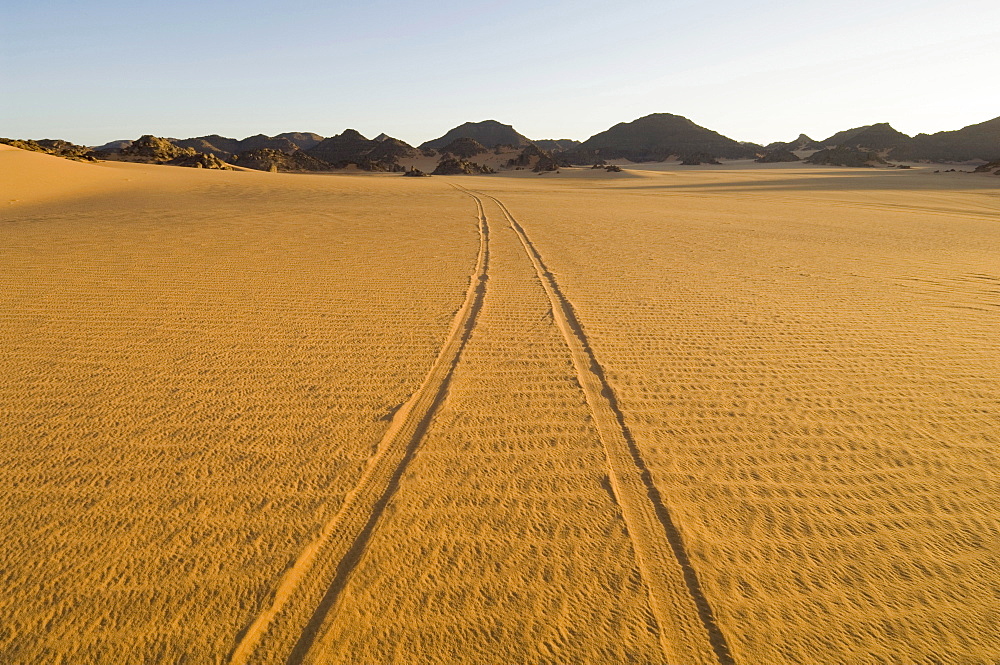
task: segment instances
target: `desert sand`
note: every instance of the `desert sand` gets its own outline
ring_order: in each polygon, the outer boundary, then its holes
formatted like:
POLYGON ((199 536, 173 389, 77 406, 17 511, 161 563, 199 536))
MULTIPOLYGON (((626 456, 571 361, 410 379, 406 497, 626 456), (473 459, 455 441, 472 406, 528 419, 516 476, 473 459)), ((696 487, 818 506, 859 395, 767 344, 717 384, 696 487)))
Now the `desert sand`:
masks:
POLYGON ((1000 458, 1000 183, 995 175, 733 164, 696 169, 627 167, 623 174, 568 168, 559 173, 425 178, 212 171, 122 163, 84 164, 0 146, 0 470, 0 661, 7 663, 620 663, 661 664, 994 663, 1000 661, 1000 458))

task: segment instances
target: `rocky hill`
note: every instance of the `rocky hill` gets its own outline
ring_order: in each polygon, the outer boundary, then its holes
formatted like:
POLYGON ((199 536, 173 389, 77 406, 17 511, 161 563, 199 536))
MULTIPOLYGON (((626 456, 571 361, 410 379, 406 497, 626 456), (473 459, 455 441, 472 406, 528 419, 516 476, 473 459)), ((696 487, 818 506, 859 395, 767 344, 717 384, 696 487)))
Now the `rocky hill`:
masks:
POLYGON ((524 148, 516 157, 512 158, 505 164, 506 168, 519 169, 524 169, 531 168, 532 171, 537 172, 555 171, 562 166, 568 166, 568 163, 548 152, 539 148, 535 144, 524 148))
POLYGON ((129 146, 106 157, 120 161, 135 161, 147 163, 164 163, 182 157, 190 157, 200 153, 192 147, 182 147, 175 144, 168 139, 149 135, 144 135, 129 146))
POLYGON ((463 175, 485 174, 494 173, 494 170, 488 166, 482 165, 472 162, 451 158, 446 158, 441 160, 431 175, 463 175))
POLYGON ((374 140, 375 145, 371 149, 365 156, 368 160, 390 164, 395 164, 398 159, 413 157, 420 153, 417 149, 403 141, 383 134, 382 134, 374 140))
POLYGON ((25 150, 49 154, 77 161, 94 161, 96 157, 95 153, 88 147, 74 144, 63 140, 55 139, 23 140, 16 139, 0 138, 0 143, 25 150))
POLYGON ((992 162, 982 165, 973 170, 978 173, 992 173, 996 175, 1000 175, 1000 159, 992 162))
POLYGON ((443 156, 450 156, 467 159, 471 157, 488 151, 488 148, 474 139, 466 137, 461 137, 452 141, 437 151, 443 156))
POLYGON ((638 162, 647 161, 662 161, 672 156, 707 155, 714 157, 737 158, 754 158, 756 153, 754 149, 699 125, 684 117, 666 113, 657 113, 626 123, 620 123, 603 132, 596 134, 574 149, 565 153, 566 158, 576 163, 590 164, 602 159, 623 158, 638 162))
POLYGON ((402 141, 388 137, 380 137, 381 140, 369 140, 356 130, 348 129, 341 134, 327 138, 306 151, 307 154, 331 165, 335 168, 344 168, 353 164, 364 170, 377 171, 387 171, 402 170, 398 163, 398 158, 416 155, 417 150, 402 141))
POLYGON ((821 142, 824 147, 846 147, 877 151, 894 149, 908 144, 912 140, 909 136, 896 130, 888 123, 878 123, 876 124, 849 129, 837 133, 821 142))
POLYGON ((505 125, 494 120, 487 120, 479 122, 468 122, 449 131, 444 135, 436 139, 420 144, 419 149, 428 149, 439 150, 446 146, 456 139, 465 138, 473 139, 487 148, 493 148, 499 145, 509 145, 517 147, 529 146, 532 142, 509 125, 505 125))
POLYGON ((891 155, 894 159, 909 160, 952 161, 982 160, 989 161, 1000 159, 1000 117, 953 131, 945 131, 932 134, 919 134, 913 137, 909 143, 892 151, 891 155))

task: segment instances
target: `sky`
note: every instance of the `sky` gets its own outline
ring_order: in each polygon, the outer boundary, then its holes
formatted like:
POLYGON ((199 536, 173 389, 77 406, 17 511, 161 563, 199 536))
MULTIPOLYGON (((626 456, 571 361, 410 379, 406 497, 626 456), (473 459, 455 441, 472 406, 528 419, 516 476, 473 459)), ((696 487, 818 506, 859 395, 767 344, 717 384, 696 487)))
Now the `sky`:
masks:
POLYGON ((183 0, 0 0, 0 136, 15 138, 61 138, 90 146, 146 134, 182 138, 215 133, 233 137, 306 130, 328 137, 351 127, 370 137, 383 132, 417 145, 463 122, 496 119, 530 137, 584 139, 611 126, 657 112, 675 113, 737 140, 765 143, 795 138, 801 131, 818 140, 850 127, 886 121, 907 134, 956 129, 1000 116, 997 54, 1000 46, 1000 4, 994 0, 799 0, 795 2, 748 0, 648 0, 368 1, 183 0))

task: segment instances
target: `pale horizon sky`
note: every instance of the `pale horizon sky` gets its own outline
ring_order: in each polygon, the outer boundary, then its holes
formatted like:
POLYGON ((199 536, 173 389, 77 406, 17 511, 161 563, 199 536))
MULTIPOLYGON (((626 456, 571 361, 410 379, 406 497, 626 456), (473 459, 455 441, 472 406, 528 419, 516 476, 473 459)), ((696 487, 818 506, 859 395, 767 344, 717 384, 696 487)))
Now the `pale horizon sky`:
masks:
POLYGON ((885 122, 908 134, 952 130, 1000 116, 995 56, 1000 45, 1000 2, 975 0, 952 4, 928 0, 767 2, 759 1, 638 0, 621 5, 597 0, 405 2, 374 0, 365 3, 244 0, 151 2, 42 0, 34 4, 0 0, 0 136, 15 138, 61 138, 90 146, 147 133, 182 138, 218 133, 235 138, 300 130, 331 136, 351 127, 370 137, 383 132, 417 145, 465 122, 496 118, 531 138, 584 139, 611 126, 657 112, 675 113, 737 140, 765 143, 792 139, 802 132, 818 140, 849 127, 885 122))

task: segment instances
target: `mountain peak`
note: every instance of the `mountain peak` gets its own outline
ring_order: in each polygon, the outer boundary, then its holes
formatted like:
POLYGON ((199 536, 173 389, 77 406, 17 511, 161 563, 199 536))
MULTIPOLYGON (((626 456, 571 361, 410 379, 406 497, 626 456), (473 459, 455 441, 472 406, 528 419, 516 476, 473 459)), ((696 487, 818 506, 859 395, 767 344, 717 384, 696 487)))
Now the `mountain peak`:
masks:
POLYGON ((507 125, 491 119, 477 122, 467 122, 450 130, 443 136, 420 145, 420 149, 432 149, 437 150, 457 139, 464 138, 473 139, 487 148, 493 148, 499 145, 512 145, 516 147, 523 147, 531 144, 530 140, 516 131, 511 125, 507 125))

